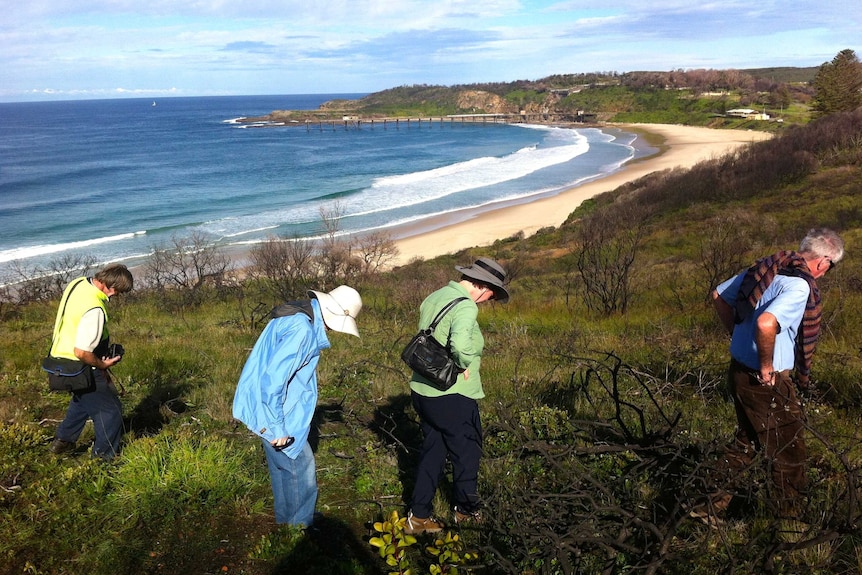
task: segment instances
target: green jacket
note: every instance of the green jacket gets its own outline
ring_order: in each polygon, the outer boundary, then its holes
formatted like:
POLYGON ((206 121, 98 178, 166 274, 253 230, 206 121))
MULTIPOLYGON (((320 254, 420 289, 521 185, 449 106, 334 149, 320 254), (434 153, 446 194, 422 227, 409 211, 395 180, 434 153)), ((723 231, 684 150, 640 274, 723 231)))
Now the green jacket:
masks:
POLYGON ((444 392, 428 385, 423 377, 414 372, 410 384, 411 390, 423 396, 434 397, 450 394, 459 394, 474 399, 482 399, 484 395, 480 374, 481 358, 484 347, 484 340, 477 322, 478 308, 475 302, 470 298, 467 289, 455 281, 450 281, 449 284, 430 294, 420 306, 419 330, 427 328, 441 309, 454 299, 464 296, 469 299, 460 302, 444 316, 433 333, 434 338, 444 345, 449 342, 450 350, 455 361, 462 369, 469 369, 469 378, 465 380, 462 372, 452 387, 444 392))

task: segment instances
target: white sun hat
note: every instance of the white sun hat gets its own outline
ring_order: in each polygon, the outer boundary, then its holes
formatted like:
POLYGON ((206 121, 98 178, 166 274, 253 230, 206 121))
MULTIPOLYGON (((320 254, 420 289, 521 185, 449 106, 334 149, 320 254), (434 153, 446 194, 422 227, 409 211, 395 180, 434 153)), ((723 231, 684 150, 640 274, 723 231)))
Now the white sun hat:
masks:
POLYGON ((355 320, 362 307, 361 295, 353 288, 346 285, 341 285, 327 293, 313 290, 308 290, 308 295, 315 298, 319 301, 325 325, 332 330, 349 334, 360 337, 355 320))

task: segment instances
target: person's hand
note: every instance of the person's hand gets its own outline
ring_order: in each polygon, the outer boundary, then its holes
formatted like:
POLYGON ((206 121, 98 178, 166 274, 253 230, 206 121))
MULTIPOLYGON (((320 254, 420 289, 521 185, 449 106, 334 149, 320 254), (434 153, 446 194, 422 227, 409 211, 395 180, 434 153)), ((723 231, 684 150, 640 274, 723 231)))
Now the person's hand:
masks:
POLYGON ((763 384, 769 386, 773 386, 775 381, 775 373, 771 366, 768 368, 762 368, 758 377, 759 381, 763 384))
POLYGON ((122 358, 121 354, 111 358, 103 358, 102 361, 103 361, 105 365, 103 369, 107 369, 118 363, 122 358))
POLYGON ((278 451, 281 451, 294 443, 295 438, 290 436, 286 436, 271 441, 271 445, 278 451))
POLYGON ((465 381, 469 378, 469 369, 465 369, 463 372, 463 377, 465 381))

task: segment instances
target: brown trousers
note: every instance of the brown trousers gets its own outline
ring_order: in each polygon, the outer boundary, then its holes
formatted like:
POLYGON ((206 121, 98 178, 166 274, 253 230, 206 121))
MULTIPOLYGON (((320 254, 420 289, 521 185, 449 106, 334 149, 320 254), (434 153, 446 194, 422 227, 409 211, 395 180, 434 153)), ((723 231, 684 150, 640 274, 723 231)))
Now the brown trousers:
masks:
POLYGON ((774 386, 763 385, 758 378, 759 373, 732 359, 729 371, 729 384, 736 411, 738 428, 735 440, 727 451, 727 462, 733 471, 739 472, 749 467, 756 452, 761 452, 771 469, 772 486, 775 490, 773 498, 780 510, 793 509, 806 492, 806 447, 803 435, 805 423, 805 416, 789 371, 775 373, 774 386))

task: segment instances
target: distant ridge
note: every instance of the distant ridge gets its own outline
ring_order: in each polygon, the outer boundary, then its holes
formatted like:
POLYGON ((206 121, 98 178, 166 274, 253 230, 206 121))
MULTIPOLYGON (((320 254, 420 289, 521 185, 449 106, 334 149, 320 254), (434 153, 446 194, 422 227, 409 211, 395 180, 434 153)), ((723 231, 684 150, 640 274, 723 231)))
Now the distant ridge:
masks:
POLYGON ((795 83, 808 83, 813 81, 818 71, 819 67, 807 67, 803 68, 797 67, 769 67, 765 68, 745 69, 740 70, 756 78, 768 79, 776 82, 795 83))
POLYGON ((355 116, 383 118, 489 114, 528 118, 530 122, 549 123, 619 122, 628 123, 678 123, 716 127, 776 130, 781 127, 772 126, 760 121, 775 117, 781 123, 805 123, 808 119, 809 103, 814 95, 813 82, 819 71, 818 67, 773 67, 742 69, 696 69, 661 71, 603 72, 552 75, 540 79, 444 86, 423 84, 403 85, 368 94, 356 100, 338 99, 323 103, 317 111, 274 110, 270 115, 243 119, 243 123, 265 123, 269 125, 304 125, 308 121, 348 121, 355 116), (726 110, 737 108, 756 108, 764 113, 762 118, 727 121, 726 110))

